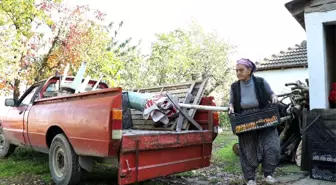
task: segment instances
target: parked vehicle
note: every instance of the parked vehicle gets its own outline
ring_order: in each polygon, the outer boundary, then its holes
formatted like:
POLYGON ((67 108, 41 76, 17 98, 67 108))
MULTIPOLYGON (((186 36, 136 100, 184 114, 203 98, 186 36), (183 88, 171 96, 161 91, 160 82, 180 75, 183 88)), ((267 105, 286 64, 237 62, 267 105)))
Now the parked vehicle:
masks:
MULTIPOLYGON (((129 184, 154 178, 192 170, 209 166, 211 157, 212 143, 217 135, 218 115, 209 111, 197 111, 194 118, 204 128, 200 130, 192 128, 178 132, 174 130, 159 130, 155 127, 147 129, 123 129, 122 88, 108 88, 107 84, 100 82, 96 90, 90 91, 98 81, 89 80, 86 88, 86 92, 74 94, 70 89, 64 88, 59 92, 54 89, 58 86, 59 76, 54 76, 34 84, 17 100, 11 99, 6 99, 5 104, 7 108, 5 115, 1 118, 0 127, 0 158, 5 158, 11 155, 17 146, 29 148, 41 152, 49 154, 49 168, 52 179, 58 185, 78 184, 82 170, 91 171, 95 162, 117 164, 119 168, 118 181, 120 185, 129 184)), ((212 97, 203 97, 200 105, 214 105, 212 97)), ((72 82, 75 77, 66 77, 65 82, 72 82)), ((149 120, 142 120, 143 123, 149 120)))

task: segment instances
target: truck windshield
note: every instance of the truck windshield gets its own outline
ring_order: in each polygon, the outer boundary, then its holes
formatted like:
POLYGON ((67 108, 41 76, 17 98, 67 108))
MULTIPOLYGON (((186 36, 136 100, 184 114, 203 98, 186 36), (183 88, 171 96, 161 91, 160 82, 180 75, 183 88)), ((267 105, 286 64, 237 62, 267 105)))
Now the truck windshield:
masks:
MULTIPOLYGON (((55 83, 57 82, 51 82, 48 86, 46 90, 46 92, 54 92, 58 91, 58 84, 55 83)), ((91 91, 95 84, 96 83, 88 83, 85 88, 86 93, 87 91, 91 91)), ((66 86, 67 85, 69 85, 73 82, 71 81, 65 81, 66 86)), ((103 89, 99 86, 94 90, 98 90, 103 89)))
MULTIPOLYGON (((47 84, 47 86, 43 92, 42 94, 42 98, 46 98, 58 96, 69 94, 73 94, 73 92, 61 90, 63 91, 59 92, 59 80, 57 79, 51 79, 47 84)), ((92 91, 97 81, 91 79, 84 89, 82 89, 82 92, 87 92, 92 91)), ((73 80, 73 78, 67 78, 64 82, 64 86, 67 87, 71 87, 71 84, 73 80)), ((98 90, 108 88, 105 83, 101 83, 93 90, 98 90)))

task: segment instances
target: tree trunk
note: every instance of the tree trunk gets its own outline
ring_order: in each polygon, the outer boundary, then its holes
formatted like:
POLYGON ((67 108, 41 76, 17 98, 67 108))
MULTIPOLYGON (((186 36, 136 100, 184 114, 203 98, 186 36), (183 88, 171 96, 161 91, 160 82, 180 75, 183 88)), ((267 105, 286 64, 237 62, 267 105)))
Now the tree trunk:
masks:
MULTIPOLYGON (((48 59, 51 55, 54 50, 57 46, 57 45, 60 41, 60 38, 61 30, 59 29, 57 34, 53 41, 52 40, 52 45, 49 49, 47 55, 43 58, 41 62, 41 66, 37 71, 37 73, 34 79, 34 83, 39 82, 41 80, 43 80, 45 73, 48 69, 48 59)), ((61 61, 59 61, 58 64, 59 67, 61 61)), ((49 70, 51 70, 50 67, 49 70)), ((57 66, 56 69, 58 68, 57 66)))
POLYGON ((20 96, 20 80, 19 79, 15 79, 14 81, 13 90, 14 91, 13 94, 13 98, 14 100, 18 100, 18 99, 20 96))

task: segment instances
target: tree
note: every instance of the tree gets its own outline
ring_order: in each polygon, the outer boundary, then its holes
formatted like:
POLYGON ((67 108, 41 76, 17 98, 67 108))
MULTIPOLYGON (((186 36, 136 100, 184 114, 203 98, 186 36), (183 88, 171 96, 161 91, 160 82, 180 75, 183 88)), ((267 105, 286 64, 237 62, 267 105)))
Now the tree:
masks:
POLYGON ((115 81, 117 86, 121 86, 125 89, 131 89, 143 86, 147 84, 143 79, 145 78, 145 70, 143 61, 144 61, 145 56, 142 55, 140 49, 141 42, 140 41, 135 45, 132 44, 132 38, 130 37, 124 40, 120 40, 118 37, 120 32, 123 25, 123 21, 121 21, 115 29, 116 24, 112 21, 106 28, 111 35, 111 38, 107 50, 113 52, 114 56, 121 62, 117 69, 116 68, 115 81))
POLYGON ((157 34, 157 41, 153 43, 152 48, 152 52, 150 57, 147 62, 148 62, 148 71, 149 83, 155 85, 160 85, 168 83, 174 83, 182 81, 187 81, 191 79, 190 67, 192 63, 191 59, 193 50, 191 40, 187 33, 179 29, 169 33, 157 34))
POLYGON ((57 3, 60 1, 53 1, 43 0, 39 3, 36 3, 35 0, 2 0, 0 4, 0 23, 2 39, 0 41, 1 48, 0 49, 0 53, 5 53, 0 56, 0 67, 2 67, 2 79, 4 79, 3 85, 6 85, 9 90, 13 89, 13 98, 17 99, 20 94, 19 87, 20 89, 20 82, 25 79, 30 72, 29 66, 32 64, 29 58, 34 57, 37 48, 32 43, 44 35, 36 34, 35 30, 39 28, 43 24, 51 26, 52 22, 49 16, 44 11, 45 8, 50 8, 45 6, 47 4, 57 3))
POLYGON ((67 7, 63 5, 59 5, 52 10, 47 10, 50 14, 55 10, 59 13, 54 19, 55 24, 50 27, 51 36, 48 38, 47 42, 45 40, 41 40, 41 44, 47 43, 47 52, 39 54, 40 57, 35 57, 32 73, 34 80, 32 81, 37 81, 46 78, 55 73, 56 70, 63 70, 66 64, 70 63, 73 74, 84 59, 83 57, 88 50, 92 39, 92 35, 96 34, 100 34, 99 26, 97 26, 96 21, 99 25, 104 19, 104 14, 99 11, 93 10, 86 6, 67 7), (92 34, 96 29, 97 33, 92 34))
POLYGON ((215 33, 207 33, 197 24, 194 21, 189 28, 185 30, 180 29, 167 33, 157 34, 157 40, 152 45, 152 53, 148 60, 146 61, 149 68, 147 72, 148 74, 148 80, 153 85, 158 85, 168 83, 174 83, 193 80, 204 79, 210 76, 210 84, 207 89, 206 94, 209 94, 216 91, 222 91, 227 88, 232 81, 232 65, 229 59, 234 47, 223 40, 215 33))
POLYGON ((0 38, 1 44, 6 47, 0 48, 1 53, 0 58, 0 68, 3 72, 3 82, 0 82, 3 92, 8 93, 14 89, 14 99, 19 98, 19 90, 20 84, 31 84, 46 78, 54 74, 58 69, 60 73, 69 62, 71 67, 70 75, 74 75, 80 65, 81 62, 86 61, 88 65, 86 75, 90 75, 93 78, 98 78, 103 75, 103 79, 112 86, 119 85, 123 85, 130 87, 138 82, 137 80, 127 80, 135 76, 136 71, 135 65, 141 65, 142 58, 136 45, 131 45, 131 37, 125 40, 121 40, 117 38, 119 32, 123 24, 121 21, 115 30, 113 22, 106 26, 102 23, 105 19, 105 14, 97 10, 93 10, 88 6, 81 6, 69 7, 57 1, 42 0, 38 5, 34 0, 29 0, 22 4, 20 0, 6 0, 2 5, 0 13, 1 26, 7 29, 1 29, 0 34, 4 36, 0 38), (30 9, 22 16, 28 18, 20 21, 23 10, 30 9))
MULTIPOLYGON (((7 34, 10 41, 8 43, 11 47, 2 48, 6 56, 1 57, 2 70, 6 76, 6 79, 2 85, 7 85, 8 90, 14 89, 14 99, 19 98, 19 87, 21 82, 28 85, 46 78, 53 74, 58 70, 62 71, 67 63, 71 63, 71 72, 74 74, 82 61, 88 62, 88 67, 87 74, 97 79, 101 74, 105 74, 104 79, 109 83, 114 85, 114 80, 118 77, 118 73, 121 63, 113 51, 107 49, 112 41, 106 26, 102 24, 105 14, 97 10, 93 10, 87 6, 68 7, 63 4, 52 1, 43 1, 39 4, 29 0, 31 9, 37 9, 44 19, 36 19, 35 13, 28 12, 28 16, 34 17, 36 24, 33 21, 25 23, 25 32, 29 33, 29 37, 22 37, 22 33, 19 33, 17 28, 10 30, 12 24, 17 24, 9 21, 5 24, 8 28, 3 34, 7 34), (14 60, 9 64, 13 52, 15 56, 20 55, 20 59, 14 60), (16 48, 11 46, 17 44, 23 50, 18 53, 16 48), (13 33, 17 33, 20 37, 16 37, 13 33), (10 68, 6 71, 5 67, 10 66, 10 68), (42 27, 42 31, 37 29, 42 27)), ((7 15, 11 11, 15 11, 7 7, 0 15, 7 15)), ((14 5, 8 0, 9 7, 14 5)), ((14 20, 18 19, 14 15, 15 18, 9 17, 14 20)), ((123 53, 117 54, 118 55, 123 56, 123 53)), ((8 17, 4 16, 7 21, 8 17)))
POLYGON ((126 59, 130 60, 128 53, 133 51, 135 47, 129 47, 130 38, 120 43, 119 43, 116 36, 122 24, 120 22, 118 30, 113 30, 113 22, 106 26, 102 23, 104 14, 98 11, 93 10, 88 7, 82 6, 78 6, 74 12, 77 13, 82 12, 81 14, 75 15, 71 15, 71 17, 65 19, 62 23, 72 20, 70 24, 66 23, 66 25, 71 25, 68 31, 62 31, 66 33, 64 39, 59 39, 61 44, 48 54, 46 64, 53 65, 53 68, 59 68, 64 66, 64 62, 70 62, 73 76, 81 62, 85 61, 88 63, 87 70, 87 74, 94 78, 98 78, 102 76, 104 80, 112 86, 115 86, 120 79, 120 72, 124 67, 123 63, 126 59), (96 14, 95 18, 93 19, 88 18, 90 14, 96 14), (109 35, 114 31, 114 36, 109 35))
POLYGON ((194 22, 193 22, 188 30, 188 34, 191 39, 194 46, 194 51, 192 55, 192 60, 191 69, 193 69, 191 72, 192 76, 196 76, 199 78, 203 79, 208 76, 210 77, 210 84, 205 94, 209 94, 213 92, 220 92, 224 94, 224 92, 228 92, 228 88, 232 82, 233 78, 233 64, 228 57, 233 53, 235 46, 228 44, 225 40, 221 39, 219 35, 215 33, 205 33, 201 26, 194 22))

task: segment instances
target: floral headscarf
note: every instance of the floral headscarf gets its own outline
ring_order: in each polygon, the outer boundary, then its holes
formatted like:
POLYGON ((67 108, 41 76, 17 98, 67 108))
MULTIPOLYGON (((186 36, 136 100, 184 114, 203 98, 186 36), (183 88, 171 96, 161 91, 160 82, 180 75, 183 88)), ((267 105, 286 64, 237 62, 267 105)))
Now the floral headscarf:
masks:
POLYGON ((252 72, 255 72, 256 70, 256 66, 252 61, 248 59, 243 58, 239 60, 238 59, 237 64, 240 64, 246 66, 248 68, 252 69, 252 72))

